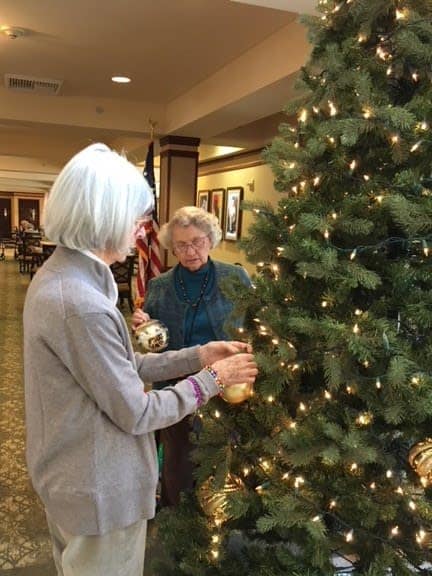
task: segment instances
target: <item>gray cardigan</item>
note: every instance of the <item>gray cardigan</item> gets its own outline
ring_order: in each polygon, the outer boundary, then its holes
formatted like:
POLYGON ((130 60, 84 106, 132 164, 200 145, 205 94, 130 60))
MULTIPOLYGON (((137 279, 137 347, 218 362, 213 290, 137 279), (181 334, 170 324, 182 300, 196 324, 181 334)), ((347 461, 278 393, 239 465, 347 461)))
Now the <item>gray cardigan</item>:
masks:
POLYGON ((24 362, 28 468, 35 489, 53 520, 71 534, 101 534, 130 525, 140 519, 153 517, 155 509, 155 492, 157 481, 157 461, 153 431, 176 423, 197 409, 197 392, 189 381, 184 380, 161 391, 144 392, 143 381, 155 381, 176 378, 195 372, 204 403, 217 394, 218 389, 210 373, 202 370, 197 347, 176 351, 145 355, 134 353, 124 318, 115 305, 117 294, 110 270, 105 264, 77 251, 59 247, 33 278, 27 293, 24 310, 24 362))

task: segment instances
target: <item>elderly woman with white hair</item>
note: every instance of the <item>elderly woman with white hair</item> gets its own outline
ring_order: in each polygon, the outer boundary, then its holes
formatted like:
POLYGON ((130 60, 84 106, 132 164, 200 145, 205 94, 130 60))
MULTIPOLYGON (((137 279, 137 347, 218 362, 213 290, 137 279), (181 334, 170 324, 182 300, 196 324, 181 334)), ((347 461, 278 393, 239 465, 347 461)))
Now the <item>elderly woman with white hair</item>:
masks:
POLYGON ((24 312, 24 358, 28 469, 34 487, 44 504, 53 545, 53 554, 59 576, 142 576, 147 522, 154 514, 158 471, 154 431, 180 421, 227 386, 246 380, 253 383, 257 370, 250 350, 241 342, 213 342, 179 351, 144 355, 134 352, 124 318, 116 306, 117 291, 109 265, 125 258, 133 238, 135 222, 152 209, 152 194, 143 177, 131 163, 102 144, 93 144, 74 156, 60 173, 48 197, 45 216, 45 233, 58 247, 36 274, 27 291, 24 312), (145 392, 143 381, 169 379, 181 380, 165 390, 145 392))
MULTIPOLYGON (((150 281, 143 309, 135 311, 132 321, 133 329, 150 318, 161 320, 169 330, 169 349, 176 350, 214 340, 223 340, 227 337, 225 324, 228 320, 233 307, 232 303, 224 294, 221 288, 223 280, 229 277, 239 278, 242 283, 249 286, 250 282, 249 276, 243 267, 212 260, 209 256, 210 250, 216 247, 221 240, 222 232, 217 219, 214 215, 198 207, 186 206, 176 211, 170 221, 162 226, 159 235, 160 243, 175 255, 178 261, 177 265, 168 271, 150 281)), ((178 505, 181 492, 193 489, 193 465, 190 460, 190 453, 193 447, 190 440, 191 424, 189 417, 182 421, 160 431, 160 440, 163 446, 163 465, 161 479, 161 506, 178 505)), ((158 389, 170 384, 169 382, 155 382, 154 387, 158 389)))

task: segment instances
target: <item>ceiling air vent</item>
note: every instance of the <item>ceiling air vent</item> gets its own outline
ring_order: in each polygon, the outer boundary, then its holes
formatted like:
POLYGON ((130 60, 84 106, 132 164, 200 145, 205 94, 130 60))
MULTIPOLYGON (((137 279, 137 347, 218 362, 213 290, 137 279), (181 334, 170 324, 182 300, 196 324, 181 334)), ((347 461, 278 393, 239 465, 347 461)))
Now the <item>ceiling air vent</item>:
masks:
POLYGON ((6 88, 16 91, 39 94, 52 95, 57 95, 59 92, 62 85, 62 81, 53 79, 38 78, 29 76, 10 74, 5 74, 5 84, 6 88))

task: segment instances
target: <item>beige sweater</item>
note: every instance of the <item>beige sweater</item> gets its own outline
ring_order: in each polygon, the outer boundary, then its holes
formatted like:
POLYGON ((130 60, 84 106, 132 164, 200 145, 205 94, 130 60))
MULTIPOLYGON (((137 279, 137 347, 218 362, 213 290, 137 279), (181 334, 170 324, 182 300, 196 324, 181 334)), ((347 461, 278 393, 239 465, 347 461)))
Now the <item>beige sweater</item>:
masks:
POLYGON ((197 392, 188 379, 159 391, 143 392, 143 381, 155 381, 181 377, 194 372, 204 403, 217 394, 218 389, 211 375, 201 368, 197 347, 179 351, 143 355, 134 352, 123 316, 115 305, 116 294, 110 270, 106 265, 74 250, 59 247, 35 276, 29 287, 24 308, 24 357, 27 440, 27 463, 34 487, 54 521, 68 532, 75 534, 101 534, 127 526, 142 518, 151 518, 154 514, 157 477, 157 460, 153 431, 173 424, 197 409, 197 392))

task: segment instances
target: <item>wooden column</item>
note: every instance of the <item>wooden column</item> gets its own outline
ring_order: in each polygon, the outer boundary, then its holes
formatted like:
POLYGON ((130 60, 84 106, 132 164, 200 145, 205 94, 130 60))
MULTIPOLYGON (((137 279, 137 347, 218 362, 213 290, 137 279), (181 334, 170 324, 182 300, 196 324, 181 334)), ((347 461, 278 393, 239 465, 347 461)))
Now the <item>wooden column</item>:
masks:
MULTIPOLYGON (((160 138, 160 187, 159 210, 159 221, 161 225, 169 220, 175 211, 182 206, 195 205, 196 192, 197 186, 199 147, 200 139, 196 138, 171 135, 160 138)), ((170 254, 165 254, 164 262, 165 266, 171 266, 177 262, 170 254)))

